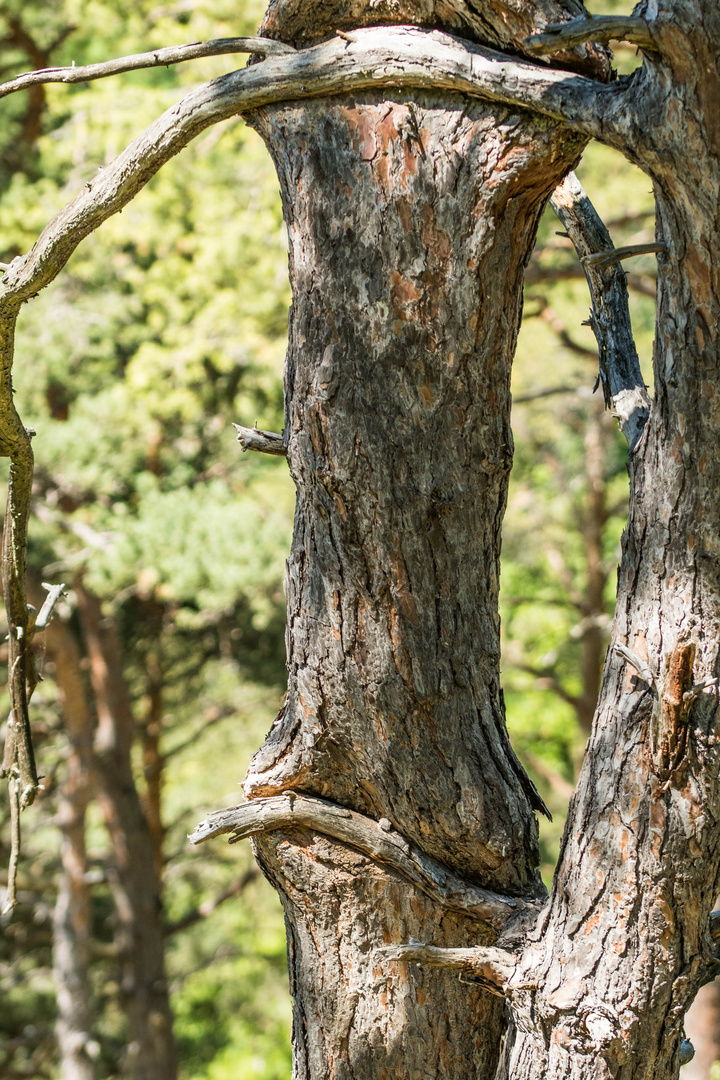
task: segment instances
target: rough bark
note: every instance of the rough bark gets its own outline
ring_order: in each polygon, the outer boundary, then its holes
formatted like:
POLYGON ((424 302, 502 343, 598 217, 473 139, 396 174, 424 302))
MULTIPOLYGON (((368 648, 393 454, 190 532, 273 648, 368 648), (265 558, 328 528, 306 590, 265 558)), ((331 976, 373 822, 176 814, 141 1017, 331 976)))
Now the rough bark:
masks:
MULTIPOLYGON (((94 1060, 97 1046, 92 1036, 92 1018, 89 966, 92 929, 90 891, 86 878, 85 818, 92 791, 94 719, 88 704, 80 663, 81 657, 76 639, 69 626, 56 616, 45 632, 46 653, 54 661, 69 746, 65 761, 66 775, 58 790, 57 823, 61 831, 61 870, 53 921, 53 970, 57 999, 56 1034, 60 1058, 60 1075, 63 1080, 95 1080, 94 1060)), ((28 591, 34 603, 39 606, 41 594, 36 582, 28 591)))
POLYGON ((650 4, 646 12, 662 54, 648 58, 627 99, 626 151, 654 179, 659 235, 669 250, 659 261, 654 404, 645 433, 631 461, 631 510, 624 542, 613 640, 626 648, 609 650, 598 709, 576 797, 569 816, 551 904, 511 984, 512 1007, 521 1030, 511 1068, 515 1076, 671 1077, 677 1074, 683 1018, 712 958, 707 916, 717 892, 720 851, 716 680, 720 642, 718 572, 720 445, 720 291, 717 265, 720 133, 715 105, 720 89, 717 62, 720 14, 715 3, 650 4))
MULTIPOLYGON (((286 455, 298 491, 295 530, 287 574, 289 695, 245 782, 250 799, 295 789, 318 794, 389 824, 425 852, 474 881, 516 895, 538 896, 536 808, 543 806, 508 745, 499 680, 498 555, 511 455, 509 375, 520 313, 522 276, 542 206, 583 145, 558 126, 449 95, 378 93, 263 109, 251 117, 276 161, 290 237, 293 298, 286 375, 286 455)), ((299 828, 256 841, 256 853, 286 905, 294 1008, 295 1077, 487 1076, 495 1069, 508 1016, 501 1001, 443 971, 400 970, 375 956, 372 946, 413 937, 451 947, 492 940, 486 927, 443 909, 394 874, 331 838, 299 828)))
POLYGON ((134 1080, 174 1080, 177 1072, 170 1006, 164 968, 164 940, 160 883, 156 870, 151 832, 142 810, 133 774, 131 752, 134 735, 134 720, 122 665, 122 653, 113 622, 103 619, 99 600, 80 583, 76 584, 78 610, 90 664, 90 678, 95 700, 98 722, 95 751, 98 798, 112 846, 112 870, 110 877, 116 908, 116 940, 121 966, 121 996, 127 1019, 128 1046, 123 1072, 134 1080))

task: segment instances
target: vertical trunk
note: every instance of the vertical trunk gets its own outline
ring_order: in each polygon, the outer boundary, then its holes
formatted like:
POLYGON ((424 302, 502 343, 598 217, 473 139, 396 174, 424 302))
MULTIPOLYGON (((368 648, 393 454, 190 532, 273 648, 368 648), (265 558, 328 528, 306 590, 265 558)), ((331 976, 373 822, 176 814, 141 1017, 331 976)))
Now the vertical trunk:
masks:
MULTIPOLYGON (((66 775, 58 791, 57 821, 61 832, 61 867, 53 923, 53 972, 57 996, 56 1032, 60 1057, 60 1080, 94 1080, 95 1043, 91 1035, 92 1025, 91 994, 88 975, 92 929, 90 891, 86 878, 85 817, 93 786, 92 750, 94 723, 87 701, 80 663, 80 651, 70 627, 56 616, 45 632, 46 651, 54 662, 69 745, 66 761, 66 775)), ((29 591, 33 602, 40 606, 39 589, 30 587, 29 591)))
POLYGON ((162 820, 162 786, 164 762, 160 747, 160 740, 163 711, 163 676, 158 652, 152 651, 148 654, 146 662, 148 679, 146 693, 146 710, 141 722, 143 763, 146 787, 142 801, 143 809, 150 833, 153 850, 153 859, 157 878, 161 879, 163 871, 163 844, 165 832, 162 820))
POLYGON ((79 613, 90 663, 90 675, 98 716, 96 759, 98 795, 113 850, 113 875, 111 882, 115 898, 118 923, 117 940, 122 964, 121 991, 128 1021, 128 1044, 125 1071, 132 1080, 175 1080, 176 1059, 167 986, 164 970, 164 945, 160 883, 155 867, 152 839, 140 802, 132 770, 131 753, 134 734, 134 720, 122 666, 122 654, 113 622, 102 617, 100 601, 81 584, 76 585, 79 613))
POLYGON ((716 3, 662 0, 652 5, 653 27, 661 53, 648 58, 627 102, 628 152, 652 176, 656 193, 658 234, 668 247, 659 260, 654 402, 651 417, 631 461, 631 508, 624 544, 612 645, 607 657, 601 694, 576 798, 571 808, 550 907, 511 983, 513 1007, 520 1029, 511 1071, 520 1078, 610 1076, 619 1080, 663 1080, 677 1076, 684 1015, 706 971, 712 950, 707 917, 718 892, 720 837, 717 675, 720 650, 720 282, 716 256, 720 243, 720 127, 717 122, 720 81, 717 65, 720 13, 716 3))
MULTIPOLYGON (((512 446, 509 424, 509 377, 520 312, 523 270, 545 200, 579 152, 580 144, 551 124, 449 95, 368 95, 268 108, 253 118, 276 161, 290 236, 293 297, 286 375, 288 460, 297 491, 295 531, 287 575, 289 692, 286 704, 249 772, 244 790, 250 799, 292 789, 316 793, 381 820, 475 881, 518 895, 538 895, 537 828, 532 809, 542 805, 508 745, 499 680, 498 558, 512 446)), ((378 1078, 488 1076, 494 1071, 508 1015, 502 1002, 444 972, 397 969, 377 961, 370 946, 411 936, 457 946, 488 939, 478 923, 442 911, 420 893, 343 845, 309 832, 291 832, 256 841, 257 856, 285 902, 294 1000, 295 1078, 378 1078)))

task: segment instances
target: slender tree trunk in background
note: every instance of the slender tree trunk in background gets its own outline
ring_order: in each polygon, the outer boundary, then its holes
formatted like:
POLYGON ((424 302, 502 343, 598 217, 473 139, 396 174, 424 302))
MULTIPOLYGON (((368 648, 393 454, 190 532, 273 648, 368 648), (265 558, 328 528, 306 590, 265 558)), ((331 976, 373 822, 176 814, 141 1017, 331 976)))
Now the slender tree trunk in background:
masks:
MULTIPOLYGON (((89 977, 90 948, 92 935, 90 890, 86 878, 85 817, 93 786, 93 742, 95 723, 87 701, 77 641, 69 626, 55 615, 45 632, 45 644, 48 655, 54 663, 68 741, 65 778, 59 786, 57 820, 61 833, 61 866, 53 923, 53 969, 57 998, 56 1032, 60 1057, 60 1075, 63 1080, 95 1080, 92 1027, 93 1023, 89 977)), ((44 601, 38 582, 28 581, 28 595, 38 610, 44 601)))
POLYGON ((156 871, 152 839, 135 784, 131 756, 135 725, 124 675, 121 650, 114 622, 103 618, 99 599, 77 582, 78 610, 90 663, 90 677, 98 715, 98 728, 95 746, 98 797, 112 845, 113 871, 111 880, 118 921, 117 941, 122 969, 121 992, 128 1023, 128 1048, 124 1071, 133 1080, 174 1080, 177 1070, 172 1024, 164 966, 164 939, 159 878, 156 871))
POLYGON ((162 787, 164 762, 160 747, 160 741, 163 712, 163 676, 160 657, 156 651, 150 651, 146 657, 147 681, 145 700, 145 711, 141 721, 141 731, 144 773, 146 784, 146 788, 142 798, 142 806, 152 840, 154 865, 158 879, 161 879, 163 871, 163 845, 165 832, 162 820, 162 787))

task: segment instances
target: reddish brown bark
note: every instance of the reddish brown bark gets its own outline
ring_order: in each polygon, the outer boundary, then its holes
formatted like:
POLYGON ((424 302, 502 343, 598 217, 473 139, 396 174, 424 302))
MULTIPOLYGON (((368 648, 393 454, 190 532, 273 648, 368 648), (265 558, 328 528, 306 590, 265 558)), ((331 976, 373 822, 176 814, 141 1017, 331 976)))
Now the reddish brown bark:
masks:
POLYGON ((128 1043, 124 1072, 134 1080, 174 1080, 177 1069, 170 1007, 164 969, 164 941, 160 884, 155 865, 152 837, 142 809, 133 774, 131 755, 135 726, 116 628, 112 620, 103 618, 100 601, 80 583, 76 583, 78 610, 90 664, 90 677, 99 721, 95 744, 98 797, 112 847, 112 869, 109 877, 115 901, 117 925, 116 940, 121 966, 121 992, 128 1023, 128 1043))

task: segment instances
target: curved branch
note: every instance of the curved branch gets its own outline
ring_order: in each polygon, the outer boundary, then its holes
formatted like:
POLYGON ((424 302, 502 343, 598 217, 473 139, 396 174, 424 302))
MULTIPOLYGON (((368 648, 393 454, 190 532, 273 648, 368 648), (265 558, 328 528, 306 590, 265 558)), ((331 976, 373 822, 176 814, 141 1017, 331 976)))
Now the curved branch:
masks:
POLYGON ((441 905, 487 922, 500 931, 507 922, 531 910, 534 914, 540 908, 529 902, 495 893, 473 885, 425 854, 394 830, 387 818, 377 822, 370 818, 322 799, 289 793, 279 796, 255 799, 248 803, 212 813, 206 820, 198 824, 189 839, 194 844, 231 832, 230 844, 257 833, 300 828, 308 828, 349 845, 370 858, 396 871, 441 905))
POLYGON ((503 997, 505 989, 516 969, 517 959, 514 953, 493 947, 455 948, 443 948, 411 941, 407 944, 382 946, 376 950, 387 960, 411 962, 436 967, 456 969, 470 977, 483 983, 490 992, 503 997))
POLYGON ((281 55, 296 52, 292 46, 267 38, 225 38, 173 47, 167 47, 140 54, 135 54, 99 63, 80 66, 45 68, 24 73, 0 85, 0 98, 39 84, 87 82, 131 71, 175 64, 199 58, 231 54, 281 55))
POLYGON ((607 86, 582 77, 513 60, 438 32, 404 27, 384 27, 355 31, 353 43, 337 38, 301 52, 269 58, 257 65, 220 77, 192 92, 163 114, 50 222, 28 256, 15 258, 6 270, 0 293, 0 310, 13 298, 19 302, 29 298, 55 278, 82 239, 110 216, 122 209, 162 166, 208 126, 228 118, 275 102, 377 87, 440 88, 534 110, 587 134, 608 141, 612 136, 612 115, 621 105, 623 96, 615 84, 607 86))
POLYGON ((590 42, 606 44, 612 40, 626 41, 646 50, 657 51, 658 47, 653 38, 650 26, 643 18, 606 15, 598 16, 589 16, 581 15, 567 22, 547 25, 541 33, 528 37, 524 43, 529 52, 535 55, 545 55, 568 49, 590 42))
POLYGON ((614 260, 615 250, 609 233, 574 174, 570 173, 552 196, 551 205, 572 240, 585 272, 592 301, 591 326, 597 339, 600 361, 600 375, 607 405, 612 407, 618 415, 620 426, 632 452, 638 446, 650 413, 650 399, 646 390, 634 341, 629 311, 627 283, 624 271, 614 260))
POLYGON ((284 443, 282 435, 253 428, 246 428, 233 422, 233 426, 238 432, 236 441, 240 443, 244 452, 250 450, 277 456, 287 456, 287 449, 284 443))

